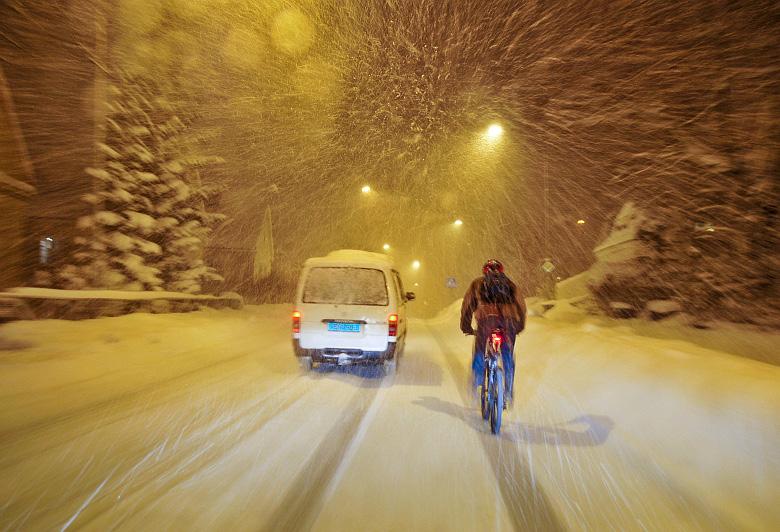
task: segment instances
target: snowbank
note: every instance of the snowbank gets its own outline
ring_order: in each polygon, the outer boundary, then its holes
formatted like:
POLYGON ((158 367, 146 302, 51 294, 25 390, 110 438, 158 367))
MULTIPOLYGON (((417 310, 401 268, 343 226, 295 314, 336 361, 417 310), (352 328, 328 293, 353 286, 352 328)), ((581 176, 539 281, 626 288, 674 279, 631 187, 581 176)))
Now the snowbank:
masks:
POLYGON ((454 301, 443 309, 434 317, 427 321, 431 323, 439 324, 440 323, 453 323, 458 324, 460 320, 460 312, 463 299, 461 298, 454 301))
MULTIPOLYGON (((288 306, 270 306, 248 307, 238 311, 206 309, 186 314, 151 315, 142 313, 84 321, 47 320, 43 321, 22 321, 2 325, 0 336, 7 344, 19 344, 23 349, 12 357, 7 350, 0 378, 0 401, 6 407, 0 410, 0 426, 7 434, 17 427, 48 418, 56 413, 76 411, 86 405, 113 400, 136 389, 143 389, 206 365, 244 353, 252 353, 258 338, 278 330, 287 332, 288 306), (62 395, 61 390, 77 388, 79 392, 62 395)), ((279 362, 280 367, 295 364, 290 355, 279 362)))
MULTIPOLYGON (((243 306, 243 300, 239 294, 229 293, 216 296, 162 291, 77 290, 69 290, 29 287, 16 287, 0 293, 0 300, 18 300, 33 316, 40 318, 83 319, 122 315, 137 312, 153 312, 158 313, 194 311, 203 306, 219 308, 239 308, 243 306)), ((16 313, 11 319, 27 319, 24 313, 16 313)))
POLYGON ((590 277, 590 271, 585 271, 563 280, 556 283, 556 297, 562 299, 568 299, 588 295, 589 292, 587 284, 590 277))
MULTIPOLYGON (((614 319, 589 313, 587 309, 589 302, 586 298, 579 298, 546 302, 533 298, 527 298, 529 319, 543 316, 542 319, 560 324, 579 325, 585 330, 607 330, 611 329, 630 333, 637 336, 663 340, 684 342, 694 349, 703 349, 758 361, 780 367, 780 333, 727 322, 713 322, 710 329, 698 329, 690 326, 683 316, 679 319, 671 318, 658 322, 636 319, 614 319), (547 303, 554 304, 552 308, 541 310, 547 303)), ((458 325, 462 298, 450 304, 429 321, 433 324, 448 323, 458 325)), ((678 309, 678 307, 665 302, 659 302, 652 307, 654 311, 678 309)))
MULTIPOLYGON (((570 300, 556 301, 553 308, 544 313, 544 319, 562 324, 575 324, 594 330, 611 330, 627 331, 639 337, 647 337, 661 340, 678 341, 690 344, 690 348, 702 348, 780 366, 780 352, 777 348, 780 343, 780 333, 762 330, 755 327, 724 322, 713 322, 708 330, 691 327, 685 316, 667 318, 662 321, 649 321, 642 319, 616 319, 590 314, 583 306, 584 301, 580 298, 570 300)), ((674 302, 659 301, 651 307, 653 312, 669 312, 678 309, 674 302)))
POLYGON ((217 296, 209 295, 162 291, 131 291, 109 290, 68 290, 32 287, 14 287, 0 293, 0 297, 14 297, 28 299, 90 300, 116 300, 129 301, 152 300, 194 300, 199 301, 228 300, 242 302, 241 295, 230 293, 217 296))

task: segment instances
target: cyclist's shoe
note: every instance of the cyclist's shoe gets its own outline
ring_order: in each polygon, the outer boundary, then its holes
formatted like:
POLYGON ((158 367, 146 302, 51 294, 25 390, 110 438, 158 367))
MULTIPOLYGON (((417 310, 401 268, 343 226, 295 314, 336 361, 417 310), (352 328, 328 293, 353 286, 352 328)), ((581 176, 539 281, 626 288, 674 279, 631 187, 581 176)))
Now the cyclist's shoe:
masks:
POLYGON ((513 401, 512 398, 505 395, 504 397, 504 401, 503 410, 507 410, 511 409, 513 401))

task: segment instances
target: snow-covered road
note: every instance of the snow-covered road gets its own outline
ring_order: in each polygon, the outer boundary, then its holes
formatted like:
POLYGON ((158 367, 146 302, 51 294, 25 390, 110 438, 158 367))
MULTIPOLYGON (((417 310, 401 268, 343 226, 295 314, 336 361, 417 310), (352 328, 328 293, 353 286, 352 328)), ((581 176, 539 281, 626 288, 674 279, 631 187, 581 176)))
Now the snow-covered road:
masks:
POLYGON ((301 375, 290 351, 288 306, 269 306, 179 315, 137 315, 80 322, 19 322, 0 326, 0 529, 261 530, 770 530, 780 528, 780 368, 679 341, 638 336, 625 327, 534 318, 518 344, 517 400, 499 437, 490 435, 468 393, 469 339, 459 336, 452 311, 430 321, 412 321, 406 353, 394 378, 375 368, 323 368, 301 375))

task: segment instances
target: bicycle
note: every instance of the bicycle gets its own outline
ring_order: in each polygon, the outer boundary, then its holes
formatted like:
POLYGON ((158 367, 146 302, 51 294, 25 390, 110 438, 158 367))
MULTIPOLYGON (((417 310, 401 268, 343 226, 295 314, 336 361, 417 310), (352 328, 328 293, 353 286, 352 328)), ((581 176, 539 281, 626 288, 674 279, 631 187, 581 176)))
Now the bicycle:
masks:
POLYGON ((484 354, 484 367, 483 382, 480 393, 482 415, 484 420, 489 420, 492 434, 498 434, 500 430, 504 405, 505 380, 504 371, 500 363, 502 345, 504 341, 504 333, 501 328, 493 329, 486 343, 484 354))

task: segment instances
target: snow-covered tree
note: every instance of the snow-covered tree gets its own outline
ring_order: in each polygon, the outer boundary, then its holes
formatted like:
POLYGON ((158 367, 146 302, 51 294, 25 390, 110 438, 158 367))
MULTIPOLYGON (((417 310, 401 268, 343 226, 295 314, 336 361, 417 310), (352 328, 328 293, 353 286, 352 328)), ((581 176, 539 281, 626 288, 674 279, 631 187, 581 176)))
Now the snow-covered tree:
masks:
POLYGON ((255 254, 253 266, 253 275, 256 282, 267 278, 271 275, 274 256, 273 233, 273 227, 270 207, 267 207, 264 216, 262 225, 255 246, 255 254))
POLYGON ((713 109, 690 127, 686 135, 679 134, 662 160, 668 161, 667 179, 637 182, 640 201, 652 215, 652 222, 645 227, 642 236, 653 252, 653 274, 661 285, 669 288, 689 312, 706 319, 718 319, 777 326, 780 321, 780 302, 777 279, 780 268, 780 257, 778 253, 777 210, 780 188, 777 182, 780 159, 770 147, 777 146, 780 132, 763 102, 741 101, 725 83, 713 103, 713 109))
POLYGON ((212 190, 202 184, 199 170, 219 159, 197 155, 198 139, 191 134, 181 112, 162 97, 154 84, 143 79, 126 79, 112 88, 105 142, 98 145, 104 161, 100 168, 89 168, 85 171, 94 181, 93 191, 82 198, 93 208, 91 213, 80 218, 77 225, 84 233, 75 240, 76 248, 72 263, 60 274, 66 287, 138 290, 164 290, 199 292, 204 281, 222 279, 202 258, 204 241, 211 229, 224 216, 206 211, 205 202, 212 190))
POLYGON ((780 256, 777 252, 778 240, 776 227, 778 187, 769 168, 751 172, 744 156, 724 148, 705 150, 699 143, 686 160, 676 163, 686 175, 700 174, 700 184, 694 191, 664 195, 663 187, 656 185, 654 196, 648 192, 640 202, 645 207, 633 238, 643 251, 635 256, 616 261, 601 270, 591 288, 604 309, 614 302, 627 302, 640 311, 652 300, 667 299, 678 302, 683 310, 701 320, 717 320, 743 322, 776 327, 780 320, 777 276, 780 271, 780 256))

